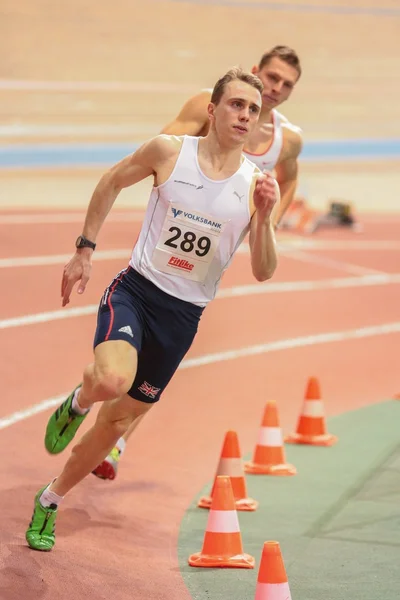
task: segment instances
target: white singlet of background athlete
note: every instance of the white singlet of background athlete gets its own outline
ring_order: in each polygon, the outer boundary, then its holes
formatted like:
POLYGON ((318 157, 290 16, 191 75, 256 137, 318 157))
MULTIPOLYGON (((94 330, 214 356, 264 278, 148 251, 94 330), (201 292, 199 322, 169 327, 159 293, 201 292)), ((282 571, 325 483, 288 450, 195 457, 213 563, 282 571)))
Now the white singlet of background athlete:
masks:
POLYGON ((173 171, 168 180, 152 190, 140 234, 132 253, 130 265, 166 293, 197 305, 204 306, 215 297, 222 274, 228 266, 236 250, 248 232, 251 218, 249 196, 255 167, 245 156, 239 169, 235 174, 224 180, 213 180, 204 175, 198 163, 198 137, 183 136, 183 143, 173 171))

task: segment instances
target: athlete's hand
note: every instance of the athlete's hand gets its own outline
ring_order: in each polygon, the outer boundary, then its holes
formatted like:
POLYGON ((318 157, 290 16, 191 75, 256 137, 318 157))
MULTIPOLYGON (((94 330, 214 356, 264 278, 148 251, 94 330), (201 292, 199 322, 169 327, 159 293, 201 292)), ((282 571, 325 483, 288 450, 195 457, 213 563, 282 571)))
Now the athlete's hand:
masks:
POLYGON ((253 197, 255 207, 257 211, 259 222, 267 222, 270 220, 273 209, 278 200, 277 186, 274 178, 269 173, 263 173, 257 180, 255 186, 253 197))
POLYGON ((70 295, 75 285, 79 280, 80 282, 77 292, 80 294, 84 293, 85 289, 90 277, 91 271, 91 256, 93 251, 88 248, 84 248, 78 250, 69 262, 64 267, 61 287, 62 307, 66 306, 70 301, 70 295))

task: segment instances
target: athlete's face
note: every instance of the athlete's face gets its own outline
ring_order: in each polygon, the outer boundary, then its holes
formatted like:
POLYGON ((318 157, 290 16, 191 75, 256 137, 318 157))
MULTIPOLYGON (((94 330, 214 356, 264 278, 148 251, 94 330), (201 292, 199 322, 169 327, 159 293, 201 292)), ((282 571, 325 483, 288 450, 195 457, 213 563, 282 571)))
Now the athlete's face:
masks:
POLYGON ((251 85, 239 80, 235 80, 226 85, 225 89, 220 101, 217 105, 210 104, 209 111, 219 137, 230 143, 239 144, 244 144, 256 126, 259 117, 261 106, 261 95, 259 91, 251 85))
POLYGON ((298 79, 299 75, 297 70, 293 67, 277 57, 273 57, 268 64, 263 66, 260 70, 256 67, 251 71, 260 78, 264 86, 262 97, 263 108, 271 109, 283 103, 289 98, 298 79))

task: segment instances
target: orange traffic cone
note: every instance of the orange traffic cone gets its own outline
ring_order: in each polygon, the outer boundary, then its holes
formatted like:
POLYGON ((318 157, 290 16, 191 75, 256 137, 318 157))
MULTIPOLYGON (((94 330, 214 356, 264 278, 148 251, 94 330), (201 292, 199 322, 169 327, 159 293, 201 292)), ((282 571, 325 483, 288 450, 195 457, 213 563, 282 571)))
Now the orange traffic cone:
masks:
POLYGON ((298 472, 294 466, 285 462, 285 454, 282 433, 279 423, 278 412, 276 402, 270 400, 266 405, 258 439, 252 461, 245 463, 244 469, 246 473, 288 476, 289 475, 294 475, 298 472))
POLYGON ((255 558, 243 552, 242 542, 237 513, 235 509, 235 505, 230 477, 226 476, 217 476, 203 543, 202 551, 190 556, 188 560, 190 566, 197 567, 221 567, 244 568, 254 568, 255 558))
POLYGON ((289 435, 285 438, 285 442, 299 444, 307 444, 321 446, 330 446, 337 442, 338 438, 331 434, 327 433, 326 428, 323 405, 321 398, 319 383, 317 378, 312 377, 308 380, 302 412, 298 421, 296 432, 289 435))
POLYGON ((291 595, 287 576, 279 543, 275 541, 269 541, 264 543, 260 565, 258 575, 255 600, 291 600, 291 595))
POLYGON ((216 480, 218 476, 230 476, 235 503, 236 510, 249 511, 257 510, 258 502, 252 498, 248 498, 247 489, 243 466, 237 433, 234 431, 228 431, 225 436, 223 447, 221 453, 216 475, 214 481, 210 496, 204 496, 198 501, 198 506, 202 508, 210 508, 215 489, 216 480))

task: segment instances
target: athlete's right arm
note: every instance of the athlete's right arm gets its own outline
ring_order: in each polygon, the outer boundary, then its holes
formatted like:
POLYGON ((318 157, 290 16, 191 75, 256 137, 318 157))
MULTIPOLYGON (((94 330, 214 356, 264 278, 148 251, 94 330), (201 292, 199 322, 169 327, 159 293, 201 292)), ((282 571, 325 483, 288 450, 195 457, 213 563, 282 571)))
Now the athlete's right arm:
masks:
POLYGON ((131 155, 123 159, 108 170, 101 178, 94 191, 88 208, 82 233, 89 239, 95 242, 99 231, 108 213, 122 189, 129 187, 156 173, 160 164, 169 160, 176 152, 176 142, 168 136, 160 135, 146 142, 131 155))
MULTIPOLYGON (((164 164, 175 157, 176 153, 177 142, 167 136, 160 135, 143 144, 135 153, 123 159, 107 171, 101 178, 94 191, 87 210, 82 234, 94 243, 106 217, 122 189, 133 185, 151 175, 156 175, 160 164, 164 164)), ((89 248, 82 248, 77 250, 71 260, 64 268, 61 288, 62 304, 64 306, 69 303, 70 295, 77 281, 81 282, 78 289, 78 293, 83 293, 90 277, 91 265, 91 258, 93 251, 89 248)))
POLYGON ((195 136, 199 135, 208 123, 208 115, 207 108, 211 97, 210 92, 206 90, 190 98, 184 105, 179 113, 174 120, 165 127, 162 131, 163 134, 182 136, 180 135, 191 135, 195 136))

